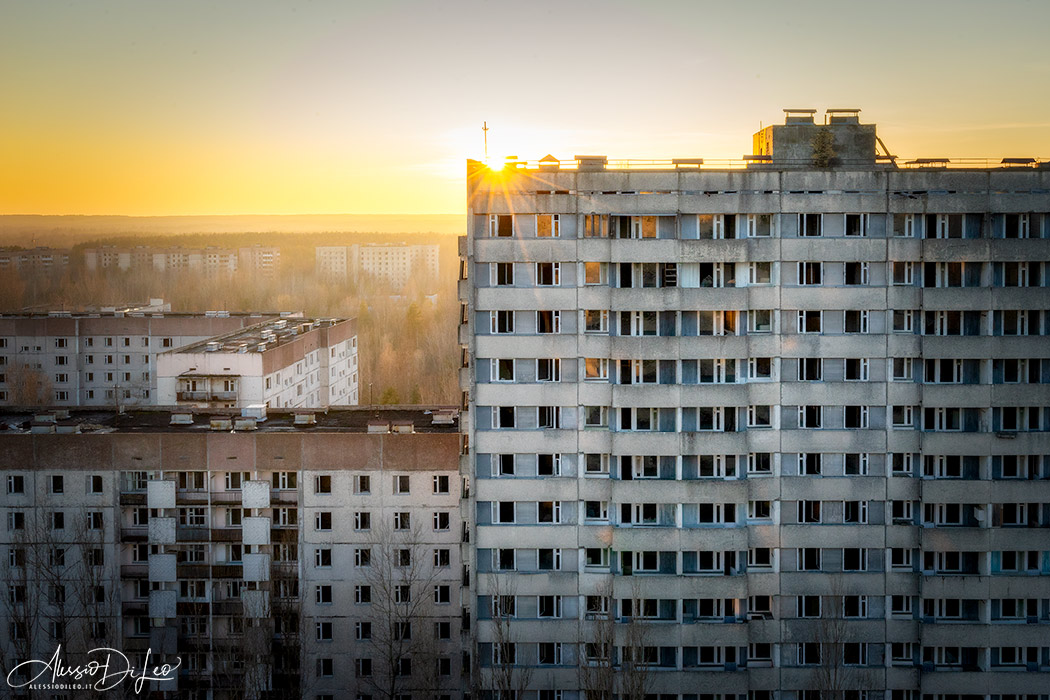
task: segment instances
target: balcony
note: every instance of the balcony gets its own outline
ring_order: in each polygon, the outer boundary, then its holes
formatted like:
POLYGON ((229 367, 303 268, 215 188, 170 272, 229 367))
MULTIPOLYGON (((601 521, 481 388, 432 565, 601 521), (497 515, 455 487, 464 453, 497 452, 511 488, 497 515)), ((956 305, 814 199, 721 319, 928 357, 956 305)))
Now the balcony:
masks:
POLYGON ((140 563, 126 564, 120 567, 122 578, 133 578, 148 577, 148 564, 144 562, 140 563))
POLYGON ((145 542, 148 537, 148 528, 144 526, 138 526, 134 527, 129 527, 121 528, 121 542, 125 543, 136 542, 145 542))
POLYGON ((146 506, 146 492, 128 493, 122 492, 119 497, 119 504, 123 506, 146 506))
POLYGON ((175 394, 178 402, 200 402, 223 401, 236 401, 238 397, 237 391, 179 391, 175 394))

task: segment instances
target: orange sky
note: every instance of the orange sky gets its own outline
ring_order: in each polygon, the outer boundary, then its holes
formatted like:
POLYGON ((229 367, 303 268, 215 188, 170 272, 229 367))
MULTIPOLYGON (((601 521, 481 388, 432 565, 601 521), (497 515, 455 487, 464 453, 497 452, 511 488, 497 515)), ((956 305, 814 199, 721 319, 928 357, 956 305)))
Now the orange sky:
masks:
POLYGON ((463 213, 465 158, 482 156, 482 121, 489 121, 490 153, 537 159, 549 152, 567 159, 578 153, 604 153, 612 158, 739 157, 751 149, 751 135, 760 125, 779 122, 783 107, 860 107, 864 121, 878 123, 881 139, 897 155, 952 157, 1050 156, 1050 59, 1041 37, 1050 23, 1050 2, 1012 2, 717 2, 427 2, 73 2, 66 5, 0 0, 0 214, 463 213))

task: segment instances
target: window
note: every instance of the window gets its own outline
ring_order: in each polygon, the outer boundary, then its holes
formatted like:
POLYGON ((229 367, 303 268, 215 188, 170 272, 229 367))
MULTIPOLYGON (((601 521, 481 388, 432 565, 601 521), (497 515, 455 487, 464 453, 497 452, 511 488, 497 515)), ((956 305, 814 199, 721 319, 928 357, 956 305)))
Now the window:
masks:
POLYGON ((591 262, 584 262, 584 285, 602 285, 607 284, 607 263, 591 262))
POLYGON ((450 550, 447 548, 439 548, 433 550, 433 565, 438 568, 450 567, 450 550))
POLYGON ((584 428, 609 428, 608 414, 609 410, 608 406, 584 406, 584 428))
POLYGON ((844 361, 844 381, 868 381, 869 377, 869 360, 865 358, 846 358, 844 361))
POLYGON ((847 262, 844 266, 844 283, 849 286, 864 285, 869 284, 869 263, 865 262, 847 262))
POLYGON ((20 475, 7 475, 7 494, 20 494, 24 493, 24 476, 20 475))
POLYGON ((393 478, 393 493, 399 495, 410 494, 410 477, 407 475, 395 475, 393 478))
POLYGON ((394 530, 409 530, 411 527, 410 512, 394 512, 394 530))
POLYGON ((799 310, 797 313, 797 333, 822 333, 822 312, 818 310, 799 310))
POLYGON ((64 477, 61 475, 52 475, 50 478, 50 492, 53 494, 60 494, 64 493, 64 477))
POLYGON ((560 272, 560 263, 536 263, 536 280, 538 286, 559 286, 561 281, 560 272))
POLYGON ((799 428, 816 429, 822 428, 823 406, 819 405, 807 405, 798 407, 799 428))
POLYGON ((812 500, 797 501, 797 522, 802 523, 818 524, 821 523, 821 501, 812 500))
POLYGON ((320 531, 330 531, 332 528, 332 513, 329 511, 322 511, 315 514, 315 530, 320 531))
POLYGON ((864 406, 848 405, 844 407, 844 427, 847 429, 864 429, 868 428, 869 422, 869 406, 864 406))
POLYGON ((315 494, 331 494, 331 475, 319 475, 315 477, 315 494))
POLYGON ((772 280, 772 262, 755 262, 749 264, 748 284, 753 285, 758 285, 771 284, 772 280))
POLYGON ((490 237, 511 237, 513 234, 513 215, 496 215, 494 214, 489 216, 489 227, 488 229, 490 237))
POLYGON ((759 380, 767 380, 772 379, 772 358, 766 357, 751 357, 748 363, 749 370, 748 375, 748 379, 752 381, 759 380))
POLYGON ((847 453, 843 455, 844 475, 851 476, 868 475, 869 456, 868 453, 847 453))
POLYGON ((433 588, 433 602, 436 604, 443 605, 450 604, 451 600, 450 585, 435 585, 433 588))
POLYGON ((798 214, 798 235, 801 237, 818 237, 822 236, 822 214, 798 214))
POLYGON ((911 310, 903 310, 895 309, 892 313, 893 324, 891 329, 896 333, 913 333, 915 329, 915 311, 911 310))
POLYGON ((866 524, 868 521, 868 501, 843 501, 843 522, 850 524, 866 524))
POLYGON ((541 358, 536 360, 536 378, 537 382, 556 382, 560 381, 560 358, 541 358))
POLYGON ((514 333, 515 323, 514 325, 515 312, 506 310, 498 310, 494 311, 490 311, 490 332, 494 334, 507 334, 514 333))
POLYGON ((513 406, 496 406, 492 408, 492 427, 496 429, 512 429, 516 427, 516 408, 513 406))
POLYGON ((752 405, 748 407, 748 428, 752 429, 759 428, 767 428, 771 427, 771 406, 767 405, 752 405))
POLYGON ((842 550, 843 552, 843 571, 867 571, 867 549, 859 548, 846 548, 842 550))
POLYGON ((368 585, 356 585, 354 591, 355 603, 360 604, 370 604, 372 600, 371 591, 371 587, 368 585))
POLYGON ((536 216, 537 234, 538 237, 560 237, 560 215, 556 214, 540 214, 536 216))
POLYGON ((274 472, 272 476, 272 488, 279 490, 288 490, 297 488, 297 472, 282 471, 284 472, 274 472))
POLYGON ((865 310, 846 310, 844 313, 844 333, 869 333, 869 311, 865 310))
POLYGON ((892 264, 892 285, 897 286, 910 286, 914 284, 914 262, 893 261, 892 264))
POLYGON ((773 312, 770 310, 752 309, 747 312, 748 320, 748 333, 767 333, 772 332, 773 322, 773 312))
POLYGON ((819 262, 800 262, 797 264, 798 270, 798 285, 821 285, 823 282, 823 264, 819 262))
POLYGON ((513 263, 505 262, 500 263, 490 263, 490 284, 494 286, 510 286, 514 284, 514 267, 513 263))
POLYGON ((537 409, 537 427, 541 429, 556 429, 560 428, 560 411, 559 407, 553 406, 539 406, 537 409))
POLYGON ((798 381, 822 381, 823 360, 820 358, 798 358, 798 381))
POLYGON ((55 530, 59 530, 64 529, 64 512, 60 511, 56 511, 51 513, 51 529, 55 530))
POLYGON ((868 214, 845 214, 845 235, 852 237, 862 237, 867 235, 868 221, 868 214))
POLYGON ((366 511, 362 512, 355 512, 354 517, 355 530, 362 531, 366 531, 370 530, 370 512, 366 511))
POLYGON ((450 481, 448 475, 433 475, 433 493, 440 495, 449 493, 450 489, 450 481))
POLYGON ((433 515, 433 526, 435 531, 447 531, 450 527, 450 516, 449 512, 435 512, 433 515))
POLYGON ((798 571, 819 571, 821 567, 821 550, 818 548, 798 548, 798 571))
POLYGON ((536 329, 538 334, 557 334, 561 332, 561 311, 541 310, 536 312, 536 329))
POLYGON ((585 381, 607 381, 609 378, 609 360, 605 358, 585 358, 584 362, 585 368, 585 373, 584 377, 585 381))
POLYGON ((609 314, 608 310, 584 310, 584 325, 585 333, 608 333, 608 318, 609 314))
POLYGON ((332 586, 327 584, 323 585, 317 585, 315 588, 315 602, 319 605, 327 605, 332 604, 333 599, 332 596, 332 586))
POLYGON ((366 475, 356 475, 354 478, 354 493, 359 495, 370 494, 370 476, 366 475))
POLYGON ((913 377, 913 372, 914 358, 892 358, 892 365, 891 374, 893 381, 912 381, 913 377))

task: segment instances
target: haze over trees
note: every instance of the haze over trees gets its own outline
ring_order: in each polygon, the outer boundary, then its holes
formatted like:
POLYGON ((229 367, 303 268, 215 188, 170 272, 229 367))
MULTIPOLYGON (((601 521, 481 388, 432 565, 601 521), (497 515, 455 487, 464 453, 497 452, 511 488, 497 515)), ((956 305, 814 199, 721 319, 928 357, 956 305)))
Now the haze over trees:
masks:
MULTIPOLYGON (((69 270, 50 274, 0 274, 0 311, 71 309, 138 302, 160 297, 171 304, 172 311, 301 311, 308 317, 358 317, 360 403, 401 403, 458 404, 459 351, 457 338, 458 302, 456 295, 457 242, 455 236, 441 234, 283 233, 241 233, 237 234, 123 235, 93 239, 73 246, 69 270), (108 269, 90 272, 83 265, 83 248, 106 245, 119 246, 241 247, 255 245, 280 247, 281 267, 271 276, 247 270, 230 273, 108 269), (315 246, 402 242, 440 245, 438 278, 417 273, 401 288, 373 278, 327 280, 315 274, 315 246)), ((34 241, 36 245, 62 245, 41 235, 34 241)))

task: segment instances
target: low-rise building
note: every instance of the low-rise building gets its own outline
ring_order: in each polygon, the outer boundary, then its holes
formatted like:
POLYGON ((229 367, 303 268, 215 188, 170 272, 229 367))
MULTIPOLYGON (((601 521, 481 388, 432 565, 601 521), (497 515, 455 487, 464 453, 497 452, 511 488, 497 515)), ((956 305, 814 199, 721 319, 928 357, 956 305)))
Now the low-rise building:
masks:
POLYGON ((358 351, 355 319, 273 319, 158 355, 158 404, 163 405, 188 405, 200 407, 239 407, 251 405, 265 405, 272 408, 326 407, 330 405, 355 405, 358 400, 358 351))
POLYGON ((49 311, 0 314, 0 405, 117 406, 153 405, 157 403, 156 359, 159 353, 188 345, 270 319, 296 317, 293 313, 212 311, 201 313, 174 313, 160 300, 151 300, 151 304, 70 311, 49 311))

